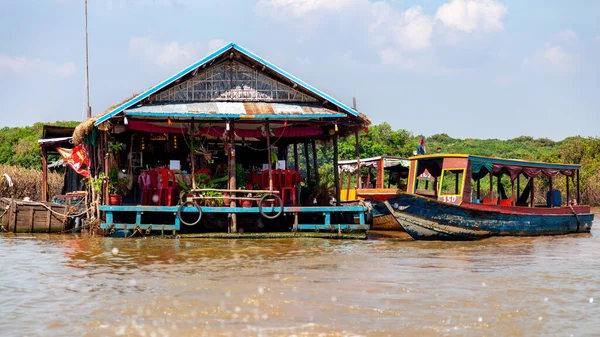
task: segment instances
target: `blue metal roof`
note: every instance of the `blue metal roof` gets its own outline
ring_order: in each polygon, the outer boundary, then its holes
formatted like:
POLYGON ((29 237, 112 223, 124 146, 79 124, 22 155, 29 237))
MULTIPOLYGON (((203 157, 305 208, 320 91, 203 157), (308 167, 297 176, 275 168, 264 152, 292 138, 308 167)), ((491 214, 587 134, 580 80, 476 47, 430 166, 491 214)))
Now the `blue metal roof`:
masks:
POLYGON ((189 66, 149 89, 117 107, 111 111, 104 115, 99 117, 94 124, 96 126, 138 103, 150 96, 158 92, 173 83, 180 78, 188 74, 198 68, 210 62, 228 51, 232 49, 238 51, 246 56, 295 83, 296 83, 312 93, 333 104, 352 116, 358 117, 358 112, 352 108, 310 85, 276 66, 244 48, 234 43, 229 43, 211 54, 189 66))

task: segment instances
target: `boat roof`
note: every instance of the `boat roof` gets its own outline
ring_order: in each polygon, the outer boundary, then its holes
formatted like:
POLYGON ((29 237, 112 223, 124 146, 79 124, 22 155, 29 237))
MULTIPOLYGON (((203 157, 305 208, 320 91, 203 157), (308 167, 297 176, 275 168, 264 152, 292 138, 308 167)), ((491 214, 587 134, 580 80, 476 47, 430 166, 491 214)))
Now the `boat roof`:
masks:
MULTIPOLYGON (((375 162, 384 159, 384 161, 407 161, 407 158, 398 157, 392 156, 376 156, 378 157, 360 158, 360 163, 375 162)), ((339 160, 338 165, 342 165, 353 164, 357 162, 357 161, 358 160, 354 159, 352 160, 348 160, 340 161, 339 160)))
POLYGON ((437 159, 450 158, 468 158, 469 161, 474 162, 495 164, 504 165, 509 165, 525 167, 530 167, 552 169, 580 169, 582 165, 576 164, 550 163, 542 162, 514 159, 508 159, 465 154, 457 154, 436 153, 432 154, 420 155, 417 156, 409 157, 409 160, 437 159))

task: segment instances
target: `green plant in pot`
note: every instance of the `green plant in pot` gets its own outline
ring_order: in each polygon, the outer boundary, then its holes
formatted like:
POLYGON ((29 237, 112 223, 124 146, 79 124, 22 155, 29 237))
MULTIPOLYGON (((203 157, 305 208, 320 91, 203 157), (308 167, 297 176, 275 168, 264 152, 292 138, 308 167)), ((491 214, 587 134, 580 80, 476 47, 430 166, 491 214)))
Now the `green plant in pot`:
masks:
POLYGON ((120 177, 118 169, 114 168, 109 171, 108 176, 109 198, 109 205, 120 205, 122 202, 122 196, 128 192, 128 188, 129 180, 125 177, 120 177))

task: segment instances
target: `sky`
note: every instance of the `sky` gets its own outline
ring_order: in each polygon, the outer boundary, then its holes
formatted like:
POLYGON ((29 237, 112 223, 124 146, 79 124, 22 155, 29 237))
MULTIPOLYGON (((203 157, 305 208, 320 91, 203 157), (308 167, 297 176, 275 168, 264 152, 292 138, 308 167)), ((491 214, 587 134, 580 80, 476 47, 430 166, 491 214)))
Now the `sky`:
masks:
MULTIPOLYGON (((132 95, 145 90, 229 42, 238 44, 350 106, 355 96, 358 108, 376 123, 387 122, 394 128, 428 136, 442 132, 456 138, 488 138, 509 139, 524 135, 558 140, 571 136, 600 136, 600 1, 519 0, 220 0, 88 0, 90 101, 94 115, 132 95)), ((82 120, 85 116, 85 37, 84 0, 0 0, 0 127, 31 125, 35 122, 53 122, 59 120, 82 120)))

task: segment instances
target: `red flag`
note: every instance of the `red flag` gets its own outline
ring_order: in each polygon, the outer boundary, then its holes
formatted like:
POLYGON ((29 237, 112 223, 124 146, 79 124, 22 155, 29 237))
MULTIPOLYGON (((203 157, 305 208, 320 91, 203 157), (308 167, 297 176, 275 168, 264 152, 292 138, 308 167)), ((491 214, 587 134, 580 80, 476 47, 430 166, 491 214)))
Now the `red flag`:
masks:
POLYGON ((89 168, 90 160, 89 160, 87 147, 83 144, 77 146, 72 149, 61 148, 57 148, 57 150, 62 157, 64 161, 78 173, 85 177, 89 176, 89 168))

